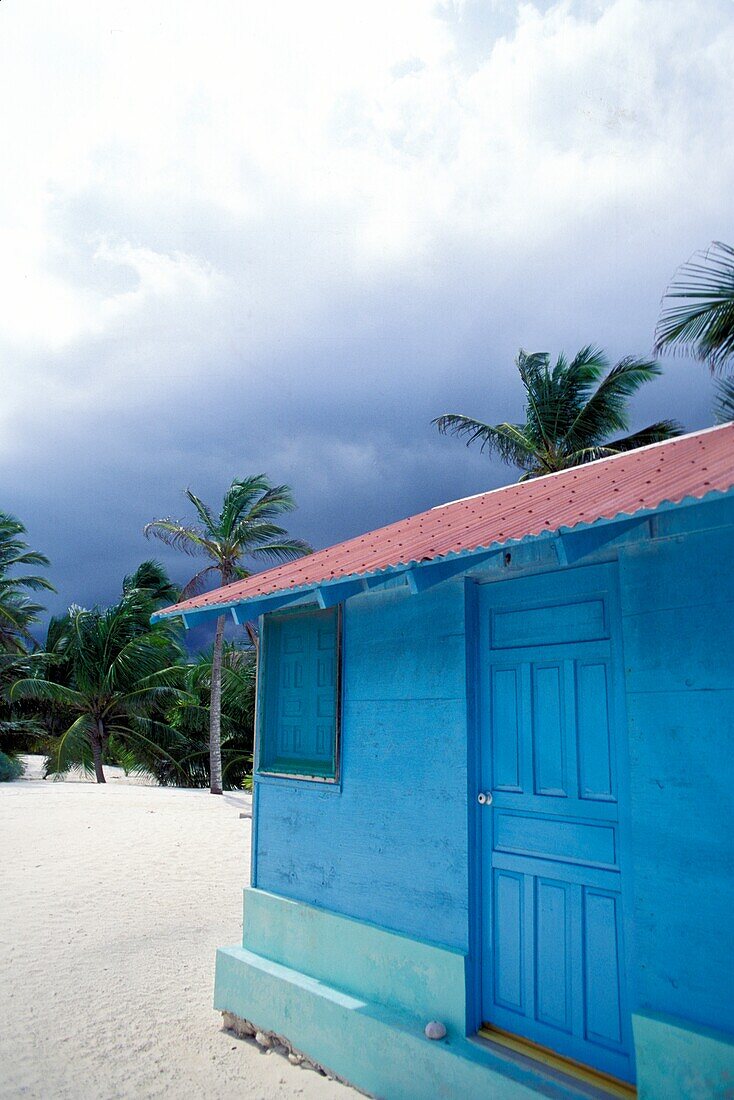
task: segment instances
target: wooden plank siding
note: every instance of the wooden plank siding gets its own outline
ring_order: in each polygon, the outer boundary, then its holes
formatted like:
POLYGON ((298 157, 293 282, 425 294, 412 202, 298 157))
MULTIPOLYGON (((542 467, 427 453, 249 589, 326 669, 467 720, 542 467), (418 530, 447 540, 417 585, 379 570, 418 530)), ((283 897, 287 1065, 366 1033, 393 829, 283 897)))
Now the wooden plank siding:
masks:
POLYGON ((345 606, 343 633, 343 680, 342 775, 340 789, 326 790, 316 785, 259 779, 255 882, 260 888, 366 920, 419 939, 462 950, 468 950, 468 878, 466 681, 464 622, 464 581, 460 578, 415 596, 400 587, 353 598, 345 606))
POLYGON ((732 839, 734 810, 734 532, 731 501, 710 511, 703 506, 666 517, 663 540, 627 548, 620 558, 624 648, 630 751, 632 878, 634 889, 634 980, 638 1009, 674 1015, 719 1030, 734 1032, 734 965, 731 947, 734 906, 734 867, 732 839), (698 530, 694 527, 728 519, 730 525, 698 530))

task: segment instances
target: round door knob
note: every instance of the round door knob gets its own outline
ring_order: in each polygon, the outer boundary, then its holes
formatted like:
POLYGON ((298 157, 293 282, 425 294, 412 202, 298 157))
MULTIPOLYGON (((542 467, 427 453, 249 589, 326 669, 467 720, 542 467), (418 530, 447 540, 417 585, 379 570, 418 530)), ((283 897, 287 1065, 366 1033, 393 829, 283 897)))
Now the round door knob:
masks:
POLYGON ((484 805, 490 805, 493 801, 491 792, 480 792, 477 797, 479 804, 484 805))

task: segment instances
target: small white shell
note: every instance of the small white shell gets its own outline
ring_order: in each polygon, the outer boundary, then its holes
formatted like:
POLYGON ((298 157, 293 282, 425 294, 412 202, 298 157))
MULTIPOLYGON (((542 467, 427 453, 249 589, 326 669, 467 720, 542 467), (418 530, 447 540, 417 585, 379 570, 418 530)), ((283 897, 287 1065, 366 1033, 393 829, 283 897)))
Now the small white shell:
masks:
POLYGON ((444 1024, 439 1021, 431 1021, 425 1025, 424 1032, 427 1038, 433 1040, 438 1040, 443 1038, 447 1035, 447 1030, 444 1024))
POLYGON ((273 1046, 273 1041, 271 1037, 261 1031, 257 1031, 255 1037, 257 1043, 262 1047, 267 1049, 273 1046))

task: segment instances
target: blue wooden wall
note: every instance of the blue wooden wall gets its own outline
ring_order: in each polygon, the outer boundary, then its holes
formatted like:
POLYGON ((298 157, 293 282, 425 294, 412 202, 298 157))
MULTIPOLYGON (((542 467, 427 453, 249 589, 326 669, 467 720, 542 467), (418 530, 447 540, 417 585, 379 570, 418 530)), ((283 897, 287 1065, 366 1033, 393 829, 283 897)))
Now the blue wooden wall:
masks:
MULTIPOLYGON (((659 513, 644 530, 628 533, 594 555, 594 560, 619 560, 630 758, 632 845, 628 863, 634 896, 633 1009, 669 1013, 719 1029, 734 1031, 731 931, 734 908, 732 855, 734 762, 734 500, 726 499, 659 513)), ((469 943, 469 843, 465 612, 463 580, 458 578, 414 597, 398 587, 353 598, 345 607, 342 755, 341 783, 335 787, 265 778, 257 781, 253 885, 428 941, 467 951, 469 943)), ((558 565, 550 540, 513 549, 510 575, 558 565)))
POLYGON ((638 1008, 680 1016, 706 1026, 734 1032, 734 862, 734 527, 734 503, 725 501, 659 516, 657 532, 666 538, 626 549, 620 556, 625 671, 631 764, 632 878, 634 897, 634 974, 638 1008))
POLYGON ((344 607, 343 711, 341 787, 265 779, 257 782, 255 886, 365 920, 425 940, 466 950, 468 942, 468 885, 466 699, 464 583, 460 578, 413 597, 402 587, 353 598, 344 607))

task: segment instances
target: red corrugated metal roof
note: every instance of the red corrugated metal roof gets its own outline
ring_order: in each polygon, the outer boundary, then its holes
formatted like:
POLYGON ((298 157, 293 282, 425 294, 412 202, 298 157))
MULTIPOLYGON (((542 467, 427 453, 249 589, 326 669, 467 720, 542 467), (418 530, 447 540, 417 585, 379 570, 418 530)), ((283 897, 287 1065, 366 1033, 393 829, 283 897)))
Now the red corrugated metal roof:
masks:
POLYGON ((713 491, 726 491, 734 486, 734 422, 519 484, 513 484, 478 495, 448 503, 218 589, 190 599, 162 611, 162 615, 194 611, 363 574, 495 545, 655 508, 664 502, 679 503, 687 498, 701 498, 713 491))

